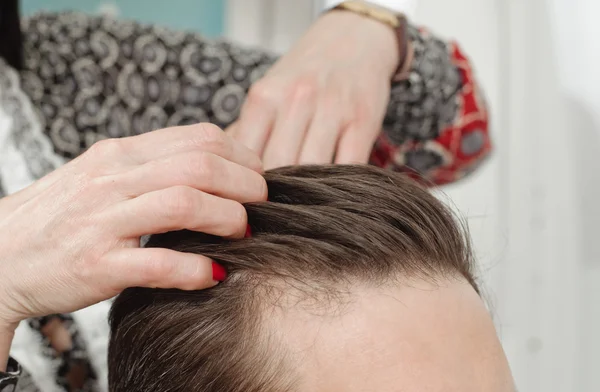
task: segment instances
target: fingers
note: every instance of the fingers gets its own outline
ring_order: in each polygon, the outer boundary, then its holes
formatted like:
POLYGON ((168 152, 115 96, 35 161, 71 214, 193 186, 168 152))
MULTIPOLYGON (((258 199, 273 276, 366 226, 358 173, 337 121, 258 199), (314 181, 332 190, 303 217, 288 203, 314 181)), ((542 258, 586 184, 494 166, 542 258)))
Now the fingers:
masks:
POLYGON ((300 153, 307 129, 309 125, 313 110, 312 105, 308 100, 308 95, 297 99, 278 116, 276 123, 263 154, 263 164, 266 170, 289 165, 296 164, 300 153))
POLYGON ((323 110, 318 110, 311 124, 304 141, 298 161, 299 164, 327 164, 332 163, 341 127, 341 123, 333 113, 327 113, 323 110))
POLYGON ((88 153, 94 156, 98 161, 103 162, 112 160, 124 165, 139 165, 151 161, 178 154, 195 151, 209 152, 262 173, 262 164, 258 155, 242 144, 234 140, 217 127, 211 124, 202 123, 193 125, 167 128, 132 137, 120 139, 110 139, 96 143, 88 153))
POLYGON ((272 104, 271 93, 264 88, 262 84, 255 84, 250 90, 241 111, 239 120, 235 126, 233 134, 234 139, 246 146, 261 157, 275 121, 276 111, 272 104))
POLYGON ((112 183, 127 197, 136 197, 146 193, 176 186, 188 186, 221 197, 235 200, 241 203, 263 201, 267 199, 267 186, 264 178, 257 172, 228 160, 218 155, 206 152, 188 152, 152 161, 128 171, 111 176, 108 181, 112 183))
POLYGON ((128 287, 169 288, 174 288, 184 290, 199 290, 215 286, 218 282, 214 280, 212 262, 209 258, 196 254, 184 253, 166 249, 154 248, 137 249, 131 248, 113 250, 104 256, 100 268, 99 276, 94 278, 104 280, 112 286, 115 292, 119 292, 128 287))
POLYGON ((373 127, 357 127, 351 126, 344 132, 343 132, 338 143, 335 159, 335 164, 364 164, 368 163, 369 159, 377 133, 373 127))
POLYGON ((247 221, 247 216, 244 207, 238 202, 209 194, 190 187, 182 186, 176 186, 167 189, 146 193, 134 199, 123 201, 111 207, 105 211, 104 222, 110 222, 110 228, 118 237, 131 238, 139 237, 143 235, 160 233, 185 229, 201 232, 218 236, 241 238, 245 233, 247 221))

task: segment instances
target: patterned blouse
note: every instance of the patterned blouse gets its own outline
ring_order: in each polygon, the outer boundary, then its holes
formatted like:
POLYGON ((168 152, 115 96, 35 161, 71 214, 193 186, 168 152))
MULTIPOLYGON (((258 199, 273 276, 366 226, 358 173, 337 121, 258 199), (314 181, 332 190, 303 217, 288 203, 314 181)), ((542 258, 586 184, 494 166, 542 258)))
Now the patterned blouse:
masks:
MULTIPOLYGON (((0 196, 17 191, 82 153, 99 139, 130 136, 169 126, 209 121, 225 128, 237 118, 250 85, 261 77, 276 60, 275 56, 258 50, 243 48, 224 41, 210 41, 197 34, 175 31, 118 20, 75 13, 38 14, 23 22, 25 38, 25 67, 19 74, 0 59, 0 115, 9 113, 12 120, 8 126, 0 120, 0 196)), ((412 59, 405 77, 392 83, 391 96, 382 131, 373 149, 370 163, 383 167, 417 173, 433 184, 443 184, 458 180, 477 168, 490 151, 487 109, 468 61, 456 44, 439 39, 426 30, 410 26, 408 32, 412 48, 412 59)), ((0 374, 0 391, 106 391, 106 349, 108 338, 107 312, 110 303, 103 303, 70 315, 55 315, 21 322, 14 340, 7 372, 0 374)))

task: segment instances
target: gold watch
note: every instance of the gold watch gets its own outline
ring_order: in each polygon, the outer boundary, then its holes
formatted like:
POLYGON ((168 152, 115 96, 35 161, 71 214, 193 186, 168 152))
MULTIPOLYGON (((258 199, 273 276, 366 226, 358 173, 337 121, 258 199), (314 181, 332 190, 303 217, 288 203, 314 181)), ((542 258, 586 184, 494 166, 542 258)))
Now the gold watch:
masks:
POLYGON ((407 65, 410 61, 412 49, 410 47, 407 35, 407 21, 405 15, 373 3, 366 1, 351 0, 342 2, 332 9, 337 10, 344 10, 356 13, 388 25, 395 31, 398 44, 400 57, 399 60, 399 65, 394 75, 393 80, 401 80, 408 70, 407 65))

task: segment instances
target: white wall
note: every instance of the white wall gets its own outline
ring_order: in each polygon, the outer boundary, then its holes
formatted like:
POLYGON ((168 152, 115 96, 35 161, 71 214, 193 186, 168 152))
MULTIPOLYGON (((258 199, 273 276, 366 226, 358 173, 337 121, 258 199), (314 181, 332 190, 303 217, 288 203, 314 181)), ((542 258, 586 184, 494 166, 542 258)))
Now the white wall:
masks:
POLYGON ((595 390, 600 390, 600 378, 597 373, 600 366, 600 339, 597 334, 600 329, 600 244, 598 240, 600 217, 600 160, 600 72, 600 26, 597 22, 597 17, 600 13, 600 2, 593 0, 580 0, 575 2, 568 0, 549 0, 551 7, 551 22, 556 44, 555 59, 557 63, 559 90, 565 115, 565 131, 569 136, 577 154, 573 158, 573 180, 578 197, 576 209, 581 230, 577 239, 581 248, 580 259, 569 260, 576 263, 579 269, 581 278, 577 288, 581 301, 579 305, 579 327, 577 333, 577 365, 580 370, 576 376, 579 382, 579 390, 593 386, 595 390))
MULTIPOLYGON (((444 36, 456 38, 472 60, 490 103, 496 151, 492 160, 469 180, 444 189, 445 197, 468 219, 498 328, 520 391, 580 392, 600 391, 600 337, 596 331, 600 331, 600 240, 595 239, 600 233, 600 160, 600 71, 600 28, 594 21, 600 13, 600 3, 595 0, 421 0, 416 19, 444 36)), ((231 38, 284 51, 310 23, 315 13, 315 0, 229 0, 229 30, 231 38), (260 14, 251 23, 249 12, 260 14)))

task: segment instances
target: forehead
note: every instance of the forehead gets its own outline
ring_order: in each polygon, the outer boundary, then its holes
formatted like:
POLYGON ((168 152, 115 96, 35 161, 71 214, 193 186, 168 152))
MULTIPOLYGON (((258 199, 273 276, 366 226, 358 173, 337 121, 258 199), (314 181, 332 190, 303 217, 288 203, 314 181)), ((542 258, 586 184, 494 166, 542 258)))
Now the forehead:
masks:
POLYGON ((512 382, 509 370, 492 322, 481 300, 472 288, 463 280, 439 282, 435 284, 418 281, 403 285, 380 287, 356 287, 344 309, 338 312, 308 312, 298 307, 281 308, 268 322, 270 331, 277 335, 297 373, 299 391, 324 392, 382 392, 429 391, 436 392, 469 391, 512 392, 512 382))

